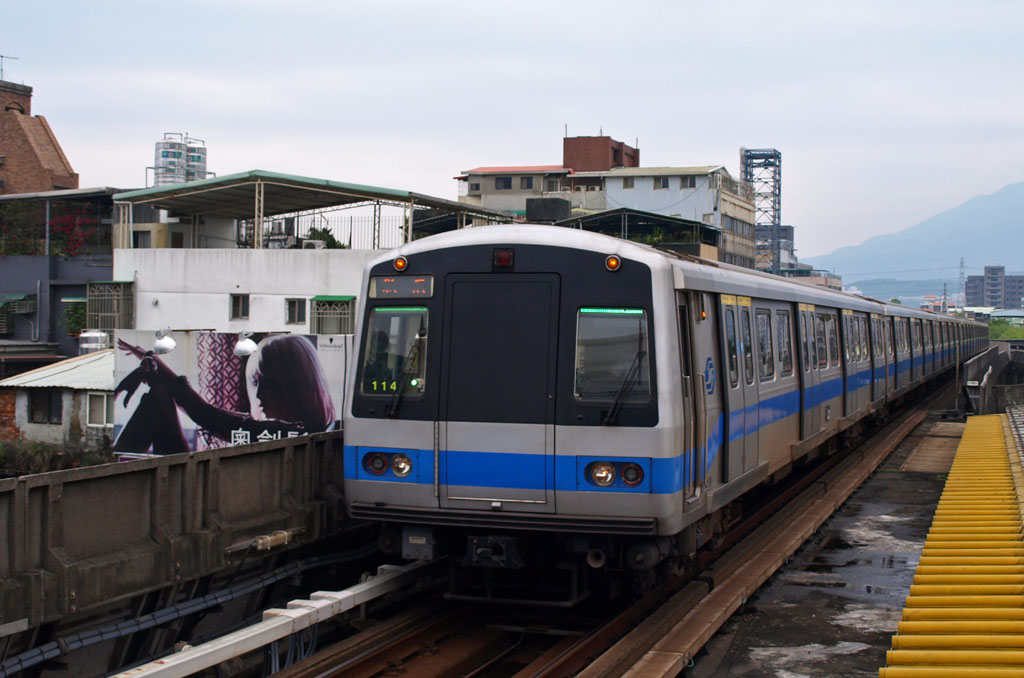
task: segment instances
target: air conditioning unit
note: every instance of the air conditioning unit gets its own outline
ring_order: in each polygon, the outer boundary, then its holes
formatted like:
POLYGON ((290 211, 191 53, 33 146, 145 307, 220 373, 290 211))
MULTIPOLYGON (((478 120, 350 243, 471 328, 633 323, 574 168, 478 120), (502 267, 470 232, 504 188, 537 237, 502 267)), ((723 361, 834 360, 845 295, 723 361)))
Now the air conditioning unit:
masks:
POLYGON ((312 240, 308 239, 303 241, 302 245, 302 249, 323 249, 326 247, 326 243, 321 240, 312 240))

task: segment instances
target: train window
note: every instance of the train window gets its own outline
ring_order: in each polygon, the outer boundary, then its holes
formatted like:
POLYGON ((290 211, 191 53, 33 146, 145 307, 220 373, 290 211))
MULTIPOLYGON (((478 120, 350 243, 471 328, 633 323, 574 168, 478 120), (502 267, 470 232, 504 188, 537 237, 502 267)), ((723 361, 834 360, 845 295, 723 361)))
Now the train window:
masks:
POLYGON ((828 362, 827 355, 825 333, 825 319, 823 314, 815 314, 815 350, 817 358, 817 364, 819 367, 826 367, 828 362))
POLYGON ((835 366, 839 364, 838 336, 837 335, 837 323, 835 314, 827 314, 826 319, 828 342, 829 362, 831 366, 835 366))
POLYGON ((759 354, 759 358, 760 380, 766 380, 773 379, 775 370, 772 342, 771 317, 770 311, 758 309, 755 313, 759 354))
POLYGON ((747 384, 753 383, 753 377, 754 369, 753 365, 750 312, 749 309, 744 308, 741 313, 742 337, 742 347, 744 358, 745 380, 747 384))
POLYGON ((844 349, 846 361, 849 362, 851 359, 850 325, 850 317, 845 315, 843 316, 844 336, 844 349))
POLYGON ((376 307, 370 312, 365 345, 361 384, 361 392, 365 395, 377 395, 394 396, 399 393, 406 396, 418 396, 424 393, 428 318, 426 307, 376 307))
POLYGON ((857 319, 858 324, 862 358, 866 361, 869 357, 869 352, 867 336, 867 327, 865 318, 861 317, 857 319))
POLYGON ((788 312, 781 311, 777 311, 776 317, 778 358, 782 375, 788 375, 792 373, 793 369, 793 363, 791 349, 790 317, 788 312))
POLYGON ((800 312, 798 322, 799 336, 802 354, 802 360, 803 370, 808 371, 810 363, 808 352, 809 348, 808 340, 809 328, 808 314, 805 312, 800 312))
POLYGON ((736 334, 734 312, 732 309, 727 309, 725 316, 726 335, 730 384, 734 388, 738 383, 738 372, 737 353, 736 334))
POLYGON ((621 402, 641 402, 649 399, 651 392, 647 314, 643 309, 629 308, 583 308, 578 311, 574 395, 581 400, 604 401, 614 400, 621 395, 621 402))

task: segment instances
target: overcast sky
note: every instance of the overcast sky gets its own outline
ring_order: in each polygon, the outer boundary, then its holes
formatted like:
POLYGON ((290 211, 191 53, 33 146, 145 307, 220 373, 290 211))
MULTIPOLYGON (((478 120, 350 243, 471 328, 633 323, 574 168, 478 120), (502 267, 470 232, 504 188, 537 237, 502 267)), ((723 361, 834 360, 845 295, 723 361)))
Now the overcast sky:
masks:
POLYGON ((912 225, 973 197, 1024 179, 1024 1, 904 2, 656 2, 359 2, 251 0, 83 2, 5 2, 0 9, 0 54, 19 57, 3 63, 5 79, 34 87, 33 112, 47 118, 84 186, 142 187, 155 143, 166 132, 186 132, 207 142, 210 169, 220 175, 256 168, 410 190, 455 199, 454 176, 471 167, 504 164, 559 164, 565 125, 570 135, 606 134, 639 147, 643 166, 721 164, 738 177, 738 148, 778 147, 783 157, 783 222, 795 225, 798 256, 812 256, 912 225))

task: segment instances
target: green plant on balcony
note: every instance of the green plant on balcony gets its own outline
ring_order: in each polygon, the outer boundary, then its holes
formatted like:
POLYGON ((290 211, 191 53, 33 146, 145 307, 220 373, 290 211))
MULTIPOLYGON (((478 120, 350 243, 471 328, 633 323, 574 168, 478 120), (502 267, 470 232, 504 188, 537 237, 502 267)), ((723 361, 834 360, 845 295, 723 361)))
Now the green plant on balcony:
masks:
POLYGON ((82 303, 70 303, 65 307, 64 316, 66 330, 69 336, 79 336, 86 327, 86 304, 82 303))

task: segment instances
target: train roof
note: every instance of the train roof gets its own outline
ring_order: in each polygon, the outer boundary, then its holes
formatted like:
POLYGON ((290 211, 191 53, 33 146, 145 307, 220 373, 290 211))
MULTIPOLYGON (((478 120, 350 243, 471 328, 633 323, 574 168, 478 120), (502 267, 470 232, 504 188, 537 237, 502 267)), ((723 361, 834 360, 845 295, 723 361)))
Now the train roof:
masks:
POLYGON ((472 227, 421 238, 382 255, 370 262, 371 266, 393 259, 398 254, 408 255, 436 249, 487 244, 536 244, 601 252, 640 261, 656 269, 671 268, 676 288, 794 301, 810 304, 832 306, 884 315, 929 318, 974 324, 966 320, 879 301, 733 265, 669 251, 611 236, 558 226, 522 224, 500 224, 472 227))

